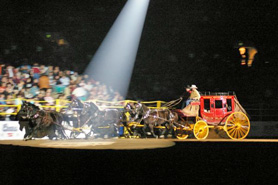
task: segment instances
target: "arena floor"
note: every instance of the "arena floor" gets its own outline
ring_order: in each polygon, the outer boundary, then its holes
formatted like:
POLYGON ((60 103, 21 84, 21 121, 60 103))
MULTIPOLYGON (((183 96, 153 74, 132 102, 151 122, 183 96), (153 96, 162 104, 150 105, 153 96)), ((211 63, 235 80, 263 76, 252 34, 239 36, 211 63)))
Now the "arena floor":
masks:
POLYGON ((208 139, 203 141, 199 141, 195 139, 179 140, 173 139, 125 139, 65 140, 52 141, 39 139, 30 141, 14 140, 5 140, 0 141, 0 184, 10 185, 11 184, 66 184, 129 184, 133 185, 156 184, 226 184, 271 184, 278 184, 278 139, 247 139, 240 141, 234 141, 230 139, 208 139))
POLYGON ((49 148, 73 149, 99 150, 133 150, 152 149, 165 148, 174 146, 176 142, 203 142, 207 143, 220 142, 233 142, 256 143, 265 143, 272 142, 277 143, 278 139, 246 139, 238 141, 239 140, 223 139, 208 139, 204 140, 190 139, 181 140, 177 139, 158 139, 149 138, 145 139, 86 139, 88 140, 82 139, 56 140, 40 139, 31 140, 27 141, 19 140, 0 140, 0 145, 24 146, 30 147, 49 148))

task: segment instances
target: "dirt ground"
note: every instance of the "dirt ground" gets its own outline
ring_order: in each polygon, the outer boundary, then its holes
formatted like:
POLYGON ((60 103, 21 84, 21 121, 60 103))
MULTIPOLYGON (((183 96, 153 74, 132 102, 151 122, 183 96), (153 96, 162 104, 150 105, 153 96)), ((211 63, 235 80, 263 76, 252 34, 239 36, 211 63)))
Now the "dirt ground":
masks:
MULTIPOLYGON (((30 147, 47 148, 75 149, 98 150, 132 150, 153 149, 173 147, 175 144, 175 142, 239 142, 239 141, 228 139, 208 139, 200 141, 201 140, 193 139, 180 140, 176 139, 154 139, 150 138, 146 139, 118 139, 113 139, 80 139, 58 140, 38 139, 26 141, 20 140, 0 140, 0 145, 24 146, 30 147)), ((245 139, 240 141, 241 142, 271 142, 278 142, 278 139, 245 139)))

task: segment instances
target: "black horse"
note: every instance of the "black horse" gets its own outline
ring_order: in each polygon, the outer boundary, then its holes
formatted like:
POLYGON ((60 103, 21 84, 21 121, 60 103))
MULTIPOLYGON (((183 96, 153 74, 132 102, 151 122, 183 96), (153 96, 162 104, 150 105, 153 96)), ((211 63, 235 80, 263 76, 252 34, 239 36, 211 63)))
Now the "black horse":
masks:
POLYGON ((78 99, 74 99, 70 105, 69 108, 78 113, 78 126, 82 127, 84 125, 91 128, 90 133, 87 133, 87 137, 91 135, 93 132, 94 136, 96 136, 100 135, 104 136, 107 135, 112 137, 113 136, 117 136, 119 133, 119 127, 121 124, 122 113, 120 110, 116 109, 110 109, 100 110, 98 106, 95 103, 91 102, 87 102, 83 103, 78 99))
POLYGON ((31 139, 34 137, 42 138, 40 137, 48 136, 51 140, 55 138, 58 139, 66 139, 67 137, 65 133, 64 127, 62 126, 63 116, 62 114, 56 111, 50 110, 43 110, 39 107, 33 104, 29 103, 27 107, 27 111, 26 118, 30 120, 29 124, 32 128, 32 132, 28 135, 26 139, 31 139))
POLYGON ((23 100, 22 103, 21 107, 16 116, 16 120, 20 121, 19 122, 19 126, 21 131, 24 129, 25 129, 24 140, 27 140, 28 137, 29 139, 32 134, 33 130, 33 129, 35 126, 30 119, 27 118, 27 114, 28 108, 29 107, 31 103, 28 102, 23 100))
POLYGON ((90 103, 85 104, 86 109, 83 109, 82 113, 85 113, 88 109, 89 114, 93 114, 92 121, 92 131, 96 133, 102 133, 102 135, 107 135, 111 137, 118 137, 119 135, 119 128, 122 124, 124 117, 123 113, 121 110, 117 109, 105 108, 107 109, 102 110, 94 103, 92 102, 88 102, 90 103))
POLYGON ((91 135, 91 131, 92 119, 94 115, 94 112, 92 112, 89 109, 85 111, 85 103, 83 103, 77 98, 76 98, 72 100, 67 109, 64 110, 64 111, 68 117, 69 118, 66 118, 71 120, 69 126, 73 127, 71 128, 72 131, 70 135, 71 138, 76 138, 79 134, 83 133, 84 134, 86 139, 90 137, 91 135))

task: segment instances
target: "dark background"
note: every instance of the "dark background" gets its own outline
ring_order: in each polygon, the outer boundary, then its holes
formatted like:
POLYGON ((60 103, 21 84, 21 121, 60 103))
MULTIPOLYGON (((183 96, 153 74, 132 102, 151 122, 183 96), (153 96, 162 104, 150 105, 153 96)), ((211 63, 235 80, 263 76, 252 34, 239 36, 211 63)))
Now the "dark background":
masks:
MULTIPOLYGON (((196 0, 192 1, 168 0, 151 0, 150 2, 129 90, 127 99, 160 100, 171 100, 176 99, 183 93, 185 84, 196 84, 200 91, 235 91, 240 101, 244 106, 261 105, 275 108, 278 104, 277 89, 277 39, 276 33, 277 27, 277 6, 276 1, 266 1, 262 0, 254 1, 210 1, 196 0), (252 67, 242 66, 238 49, 240 44, 257 48, 258 52, 255 57, 252 67)), ((66 66, 72 70, 82 73, 85 69, 126 2, 122 0, 58 1, 19 1, 1 0, 0 54, 2 62, 18 65, 25 63, 31 64, 35 62, 51 65, 66 66), (61 38, 65 40, 65 45, 58 45, 57 40, 61 38), (47 38, 48 33, 51 37, 47 38)))
POLYGON ((273 142, 177 142, 175 146, 168 148, 144 150, 87 150, 57 149, 25 147, 5 145, 0 145, 0 170, 1 184, 10 185, 38 184, 42 185, 47 184, 116 184, 188 184, 227 184, 231 185, 240 184, 277 184, 277 143, 273 142))

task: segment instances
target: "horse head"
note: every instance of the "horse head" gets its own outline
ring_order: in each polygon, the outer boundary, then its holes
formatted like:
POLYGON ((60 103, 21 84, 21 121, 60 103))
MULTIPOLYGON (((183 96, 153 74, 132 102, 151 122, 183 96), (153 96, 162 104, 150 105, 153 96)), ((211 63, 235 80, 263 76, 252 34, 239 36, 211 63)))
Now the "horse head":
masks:
POLYGON ((35 117, 35 116, 38 112, 39 111, 41 110, 40 107, 37 106, 33 104, 28 102, 27 113, 27 118, 30 119, 35 117))
POLYGON ((68 107, 68 109, 72 110, 73 111, 81 112, 82 108, 83 110, 84 104, 81 102, 82 101, 77 98, 75 98, 75 100, 74 98, 68 107))
POLYGON ((98 106, 94 103, 92 102, 88 102, 90 103, 84 103, 83 110, 82 108, 81 115, 85 115, 89 113, 89 114, 93 115, 94 114, 98 111, 99 111, 99 110, 98 106))
POLYGON ((18 113, 17 114, 18 118, 20 119, 21 118, 26 119, 27 117, 28 103, 28 102, 23 100, 22 103, 21 107, 18 113))

